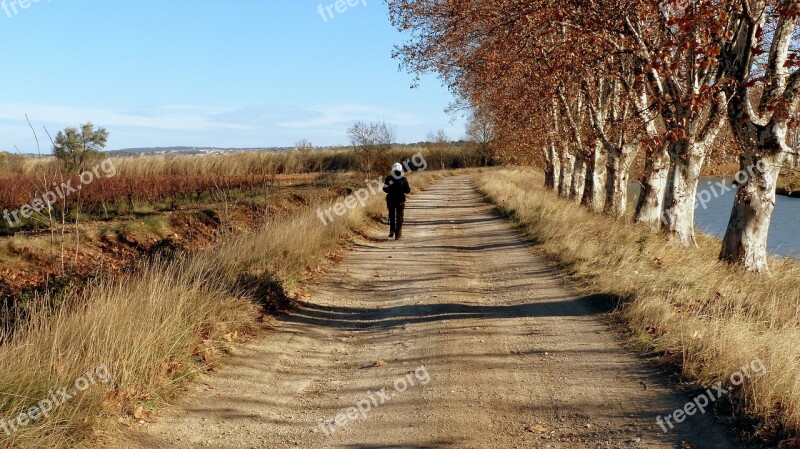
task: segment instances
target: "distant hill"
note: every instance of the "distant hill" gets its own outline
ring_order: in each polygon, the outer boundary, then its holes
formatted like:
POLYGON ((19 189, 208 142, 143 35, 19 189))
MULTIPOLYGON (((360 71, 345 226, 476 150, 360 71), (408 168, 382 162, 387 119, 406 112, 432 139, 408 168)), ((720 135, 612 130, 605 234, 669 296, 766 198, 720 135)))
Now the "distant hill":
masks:
MULTIPOLYGON (((203 147, 178 146, 170 147, 152 147, 130 148, 108 151, 109 155, 116 156, 162 155, 170 156, 189 155, 198 155, 229 154, 241 152, 264 151, 286 151, 294 149, 294 147, 269 147, 235 148, 203 147)), ((426 142, 404 144, 400 143, 393 144, 393 146, 402 148, 407 147, 425 146, 426 142)), ((316 149, 333 149, 350 148, 342 146, 329 146, 325 147, 316 147, 316 149)), ((465 141, 455 141, 451 143, 457 147, 466 143, 465 141)))
MULTIPOLYGON (((202 147, 180 146, 171 146, 169 147, 149 147, 127 148, 107 151, 108 155, 120 157, 129 156, 152 155, 178 156, 183 155, 199 155, 230 154, 242 152, 263 151, 286 151, 293 150, 295 147, 263 147, 241 148, 202 147)), ((394 143, 393 146, 398 148, 419 147, 424 147, 429 143, 423 141, 414 143, 394 143)), ((332 149, 342 149, 351 147, 341 146, 319 146, 314 148, 319 150, 332 149)), ((466 141, 460 140, 451 142, 451 144, 458 147, 468 144, 466 141)), ((32 153, 22 153, 23 156, 32 158, 39 157, 39 155, 32 153)), ((40 156, 42 157, 51 157, 49 150, 40 156)), ((5 152, 11 154, 16 154, 15 150, 5 152)))
POLYGON ((166 155, 170 156, 185 155, 198 155, 227 154, 240 152, 257 151, 274 151, 291 150, 292 147, 249 148, 228 148, 204 147, 172 146, 174 147, 153 147, 129 148, 109 151, 108 153, 113 156, 117 156, 160 155, 166 155))

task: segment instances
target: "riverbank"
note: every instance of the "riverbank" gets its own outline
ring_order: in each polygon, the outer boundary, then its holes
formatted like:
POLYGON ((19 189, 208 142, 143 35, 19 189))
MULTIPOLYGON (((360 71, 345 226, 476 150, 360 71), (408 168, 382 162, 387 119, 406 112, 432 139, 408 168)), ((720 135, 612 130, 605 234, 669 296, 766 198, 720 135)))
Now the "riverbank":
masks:
MULTIPOLYGON (((727 230, 736 192, 731 180, 718 177, 702 176, 699 181, 695 210, 695 228, 708 235, 721 239, 727 230)), ((775 257, 791 257, 800 261, 800 209, 800 199, 786 196, 777 196, 775 209, 772 215, 767 247, 768 253, 775 257)), ((639 198, 641 183, 633 182, 629 185, 628 194, 628 209, 631 214, 635 209, 639 198)))
POLYGON ((726 411, 740 416, 742 410, 759 419, 744 427, 754 439, 797 432, 800 428, 800 392, 796 388, 800 380, 800 349, 796 343, 800 337, 800 264, 786 259, 771 260, 772 278, 746 273, 717 261, 720 240, 700 234, 698 249, 687 249, 670 244, 664 236, 628 222, 594 214, 544 189, 542 175, 532 170, 503 170, 477 176, 477 185, 503 212, 514 219, 551 261, 561 267, 575 286, 589 293, 618 299, 620 306, 616 315, 626 323, 633 341, 661 355, 667 361, 681 367, 684 377, 697 386, 711 386, 725 380, 755 358, 763 361, 767 374, 729 390, 732 404, 726 411))
MULTIPOLYGON (((697 204, 695 210, 695 226, 699 231, 718 238, 723 238, 728 226, 736 192, 735 188, 727 181, 723 184, 721 178, 709 178, 703 177, 700 181, 697 197, 697 204)), ((767 245, 768 252, 775 257, 791 257, 800 262, 800 214, 800 199, 778 195, 775 200, 775 208, 772 214, 767 245)), ((635 208, 634 204, 631 209, 635 208)))
MULTIPOLYGON (((781 196, 785 196, 793 198, 800 198, 800 172, 795 169, 785 169, 780 174, 777 185, 776 194, 781 196)), ((740 170, 738 163, 727 162, 725 163, 709 163, 704 166, 702 174, 704 176, 724 178, 729 181, 733 179, 735 174, 740 170)))
POLYGON ((800 190, 793 190, 793 189, 786 186, 779 186, 776 191, 776 194, 779 195, 788 197, 793 198, 800 198, 800 190))

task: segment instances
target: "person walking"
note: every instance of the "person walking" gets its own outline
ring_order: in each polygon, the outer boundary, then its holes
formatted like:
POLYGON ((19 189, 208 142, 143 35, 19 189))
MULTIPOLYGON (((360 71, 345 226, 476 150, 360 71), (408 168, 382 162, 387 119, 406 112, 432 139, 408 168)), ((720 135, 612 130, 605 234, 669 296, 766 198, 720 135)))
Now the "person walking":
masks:
POLYGON ((391 169, 392 173, 385 180, 383 190, 387 195, 386 199, 389 216, 389 221, 390 231, 389 238, 395 237, 396 241, 401 238, 403 224, 406 195, 411 193, 409 181, 403 175, 403 166, 399 163, 394 163, 391 169))

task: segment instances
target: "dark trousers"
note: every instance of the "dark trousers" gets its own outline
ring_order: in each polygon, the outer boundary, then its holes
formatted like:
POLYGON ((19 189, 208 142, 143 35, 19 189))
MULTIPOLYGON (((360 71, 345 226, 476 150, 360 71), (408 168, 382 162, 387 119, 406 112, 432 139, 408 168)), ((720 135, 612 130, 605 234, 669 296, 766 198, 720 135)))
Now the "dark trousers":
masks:
POLYGON ((387 203, 389 214, 389 218, 390 232, 398 237, 402 236, 401 235, 403 222, 404 220, 404 216, 405 202, 401 203, 387 203))

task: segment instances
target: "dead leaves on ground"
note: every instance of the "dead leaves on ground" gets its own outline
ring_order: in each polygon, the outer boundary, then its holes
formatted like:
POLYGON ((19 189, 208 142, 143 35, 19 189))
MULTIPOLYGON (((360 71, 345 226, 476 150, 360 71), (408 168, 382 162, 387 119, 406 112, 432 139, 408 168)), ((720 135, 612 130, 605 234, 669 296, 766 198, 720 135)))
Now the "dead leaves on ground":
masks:
POLYGON ((119 417, 119 422, 129 426, 127 419, 131 417, 141 422, 152 422, 151 413, 146 411, 141 402, 151 399, 146 395, 138 395, 132 390, 121 391, 120 389, 108 392, 101 405, 103 412, 111 416, 115 416, 119 417), (136 405, 132 412, 125 413, 131 408, 135 403, 136 405))
POLYGON ((149 422, 151 421, 151 417, 150 413, 144 410, 143 406, 140 405, 134 412, 133 415, 134 418, 141 421, 149 422))
POLYGON ((364 365, 359 368, 361 369, 368 369, 373 368, 386 366, 388 364, 383 360, 377 360, 376 362, 369 364, 364 365))

